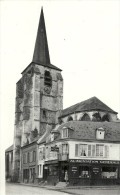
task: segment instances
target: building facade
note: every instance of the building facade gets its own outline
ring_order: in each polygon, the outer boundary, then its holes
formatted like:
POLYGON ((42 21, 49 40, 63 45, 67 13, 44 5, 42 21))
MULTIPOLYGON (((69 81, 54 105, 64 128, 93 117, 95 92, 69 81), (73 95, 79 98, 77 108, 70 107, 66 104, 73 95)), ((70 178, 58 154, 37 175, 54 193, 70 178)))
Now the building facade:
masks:
POLYGON ((38 171, 37 168, 37 144, 36 140, 29 144, 22 147, 21 148, 21 161, 20 159, 21 165, 21 174, 20 181, 26 183, 36 183, 38 171))
POLYGON ((59 182, 65 182, 65 172, 68 171, 68 180, 70 185, 93 185, 116 184, 120 184, 120 132, 119 134, 120 128, 120 123, 104 122, 97 122, 75 121, 70 121, 61 125, 57 129, 52 131, 48 137, 46 137, 44 166, 47 171, 47 176, 46 178, 48 183, 55 185, 59 182))

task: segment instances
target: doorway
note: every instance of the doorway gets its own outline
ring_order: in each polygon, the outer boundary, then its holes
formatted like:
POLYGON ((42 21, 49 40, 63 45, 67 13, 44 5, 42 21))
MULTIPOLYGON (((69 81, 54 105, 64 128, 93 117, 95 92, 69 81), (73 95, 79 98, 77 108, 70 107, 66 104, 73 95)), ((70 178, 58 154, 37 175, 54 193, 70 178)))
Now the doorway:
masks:
POLYGON ((67 171, 69 171, 69 167, 67 163, 63 164, 65 163, 61 163, 60 169, 59 172, 59 181, 61 182, 65 182, 65 171, 69 172, 67 171))

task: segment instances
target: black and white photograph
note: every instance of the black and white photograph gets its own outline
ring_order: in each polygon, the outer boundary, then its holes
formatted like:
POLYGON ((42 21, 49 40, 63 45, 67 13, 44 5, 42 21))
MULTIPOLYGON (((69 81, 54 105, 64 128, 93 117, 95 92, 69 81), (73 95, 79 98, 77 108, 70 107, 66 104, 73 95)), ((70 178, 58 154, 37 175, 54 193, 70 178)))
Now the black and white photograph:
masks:
POLYGON ((0 111, 0 168, 1 180, 0 195, 65 195, 69 194, 78 195, 120 195, 120 0, 64 0, 1 0, 0 5, 0 111))

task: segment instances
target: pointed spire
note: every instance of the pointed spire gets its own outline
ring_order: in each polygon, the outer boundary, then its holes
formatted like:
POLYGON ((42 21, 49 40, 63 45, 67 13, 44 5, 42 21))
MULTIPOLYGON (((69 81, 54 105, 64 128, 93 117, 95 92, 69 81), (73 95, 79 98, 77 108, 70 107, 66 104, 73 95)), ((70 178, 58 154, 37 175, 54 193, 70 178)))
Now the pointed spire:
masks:
POLYGON ((39 23, 37 35, 35 46, 33 57, 33 62, 39 64, 48 65, 50 64, 50 60, 49 51, 47 39, 45 24, 43 9, 43 8, 42 6, 41 11, 40 19, 39 23))

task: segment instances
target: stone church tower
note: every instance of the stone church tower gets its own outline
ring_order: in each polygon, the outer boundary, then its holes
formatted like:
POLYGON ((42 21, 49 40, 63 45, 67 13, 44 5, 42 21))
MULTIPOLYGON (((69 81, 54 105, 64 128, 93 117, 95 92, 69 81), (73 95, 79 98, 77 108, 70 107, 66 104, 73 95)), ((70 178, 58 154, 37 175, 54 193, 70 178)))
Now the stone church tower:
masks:
POLYGON ((58 118, 63 108, 63 81, 61 73, 61 69, 60 69, 55 66, 51 64, 50 59, 46 31, 44 18, 43 9, 41 9, 41 13, 40 18, 37 35, 34 52, 32 61, 26 68, 22 73, 22 78, 17 82, 16 87, 16 97, 15 120, 14 141, 13 160, 14 158, 13 167, 14 173, 14 177, 19 178, 20 160, 20 147, 31 142, 35 137, 39 137, 44 134, 44 132, 53 128, 58 124, 58 118))

